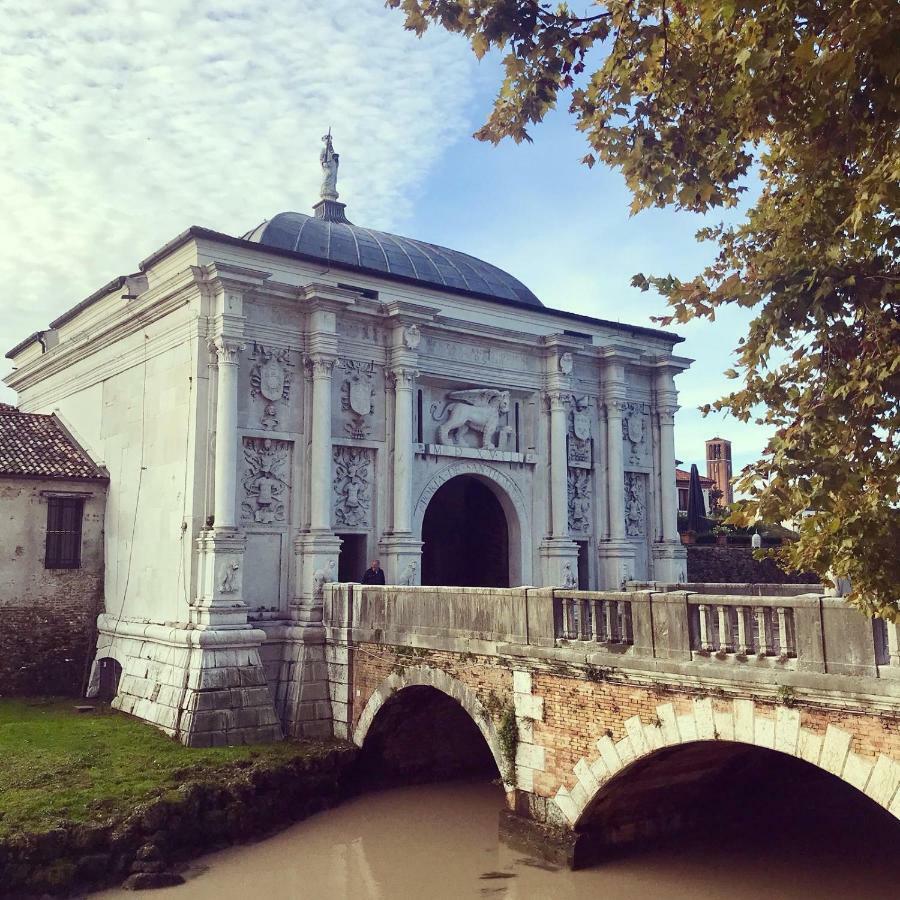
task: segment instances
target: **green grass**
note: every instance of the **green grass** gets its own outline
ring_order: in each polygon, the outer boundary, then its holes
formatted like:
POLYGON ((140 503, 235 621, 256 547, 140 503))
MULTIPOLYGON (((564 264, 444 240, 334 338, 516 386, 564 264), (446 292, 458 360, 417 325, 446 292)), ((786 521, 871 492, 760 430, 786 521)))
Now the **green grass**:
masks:
POLYGON ((100 822, 124 817, 138 804, 190 781, 213 778, 255 761, 275 763, 315 753, 321 745, 286 742, 252 746, 203 749, 191 749, 178 744, 152 726, 98 704, 93 712, 79 713, 74 710, 77 701, 49 699, 0 699, 0 838, 21 831, 44 831, 64 822, 100 822))

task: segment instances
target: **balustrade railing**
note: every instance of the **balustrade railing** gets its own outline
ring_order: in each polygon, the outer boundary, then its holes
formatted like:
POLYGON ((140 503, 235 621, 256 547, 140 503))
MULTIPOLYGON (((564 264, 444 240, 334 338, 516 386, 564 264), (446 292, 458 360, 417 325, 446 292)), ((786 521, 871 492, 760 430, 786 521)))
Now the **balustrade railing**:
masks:
POLYGON ((741 658, 772 658, 784 661, 797 656, 796 629, 794 611, 790 606, 771 603, 750 605, 732 602, 740 598, 716 598, 714 602, 707 602, 703 596, 692 598, 689 605, 691 651, 724 657, 731 655, 741 658))
POLYGON ((558 640, 591 642, 601 644, 632 645, 633 641, 632 609, 630 601, 616 598, 565 596, 556 596, 554 600, 555 612, 555 635, 558 640))

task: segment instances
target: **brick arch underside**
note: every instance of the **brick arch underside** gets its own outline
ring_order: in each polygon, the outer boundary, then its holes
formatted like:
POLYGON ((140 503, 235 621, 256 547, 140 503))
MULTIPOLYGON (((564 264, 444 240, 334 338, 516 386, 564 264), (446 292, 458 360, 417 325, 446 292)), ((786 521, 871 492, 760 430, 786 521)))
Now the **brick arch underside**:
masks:
MULTIPOLYGON (((507 770, 500 747, 499 737, 491 717, 472 689, 440 669, 426 666, 405 668, 402 673, 392 672, 373 692, 366 704, 353 731, 353 743, 361 747, 379 711, 393 697, 405 688, 415 686, 425 686, 434 688, 457 702, 469 716, 485 740, 499 772, 503 773, 507 770)), ((504 786, 507 791, 512 789, 514 785, 506 784, 504 776, 504 786)))
POLYGON ((750 745, 796 757, 833 775, 860 791, 900 820, 900 763, 881 753, 874 762, 851 751, 852 733, 830 724, 823 736, 801 726, 799 711, 778 705, 774 717, 759 714, 753 700, 733 700, 728 710, 715 710, 711 698, 693 699, 691 712, 677 714, 672 703, 656 706, 657 721, 649 725, 635 715, 624 722, 626 734, 619 742, 606 735, 597 741, 598 756, 590 760, 583 758, 574 767, 572 789, 562 785, 553 799, 563 817, 573 828, 581 825, 587 817, 595 800, 612 780, 623 774, 634 764, 670 747, 713 741, 750 745))

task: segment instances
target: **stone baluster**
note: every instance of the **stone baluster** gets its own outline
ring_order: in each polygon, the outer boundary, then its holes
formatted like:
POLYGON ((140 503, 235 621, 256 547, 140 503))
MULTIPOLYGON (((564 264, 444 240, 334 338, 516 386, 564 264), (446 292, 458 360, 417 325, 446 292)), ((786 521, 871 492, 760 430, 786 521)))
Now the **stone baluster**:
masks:
POLYGON ((791 648, 789 644, 789 638, 787 622, 787 609, 784 607, 778 607, 776 611, 777 616, 779 648, 780 655, 787 656, 791 654, 791 648))
POLYGON ((765 607, 757 606, 755 612, 758 630, 758 654, 760 657, 767 656, 770 650, 766 628, 766 611, 765 607))
POLYGON ((237 527, 236 492, 238 449, 237 413, 239 354, 244 348, 242 344, 225 336, 219 336, 209 345, 217 358, 217 396, 216 400, 214 522, 216 529, 233 529, 237 527))
POLYGON ((710 651, 712 647, 709 637, 709 631, 707 613, 708 615, 708 606, 705 604, 698 604, 699 618, 699 631, 700 649, 703 651, 710 651))
POLYGON ((729 608, 723 604, 720 604, 716 607, 718 616, 719 644, 719 652, 726 653, 730 651, 731 635, 730 631, 729 608))
POLYGON ((332 461, 331 420, 332 394, 332 371, 335 364, 335 356, 317 354, 307 358, 306 363, 312 377, 312 417, 310 451, 310 470, 312 474, 310 488, 310 527, 313 532, 331 530, 331 496, 332 486, 330 474, 332 461))
POLYGON ((747 639, 747 607, 740 606, 736 608, 737 622, 737 643, 736 652, 743 655, 748 655, 750 648, 747 639))
POLYGON ((605 634, 604 638, 606 642, 613 642, 614 636, 613 605, 614 601, 608 600, 603 600, 604 610, 604 618, 605 634))
POLYGON ((601 619, 602 613, 602 601, 595 600, 590 601, 592 611, 591 620, 591 639, 595 642, 599 642, 602 638, 601 634, 602 630, 602 623, 601 619))

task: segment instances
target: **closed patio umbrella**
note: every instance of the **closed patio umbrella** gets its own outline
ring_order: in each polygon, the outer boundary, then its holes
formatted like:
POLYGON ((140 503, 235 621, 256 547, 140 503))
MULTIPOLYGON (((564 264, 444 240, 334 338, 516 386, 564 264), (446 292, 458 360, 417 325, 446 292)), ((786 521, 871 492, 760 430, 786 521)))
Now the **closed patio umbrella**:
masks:
POLYGON ((687 531, 700 532, 705 526, 706 511, 697 464, 691 465, 688 498, 687 521, 687 531))

